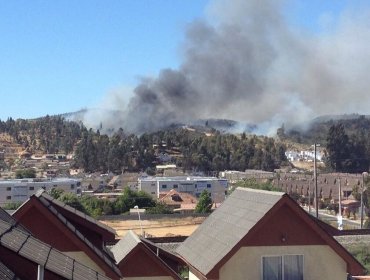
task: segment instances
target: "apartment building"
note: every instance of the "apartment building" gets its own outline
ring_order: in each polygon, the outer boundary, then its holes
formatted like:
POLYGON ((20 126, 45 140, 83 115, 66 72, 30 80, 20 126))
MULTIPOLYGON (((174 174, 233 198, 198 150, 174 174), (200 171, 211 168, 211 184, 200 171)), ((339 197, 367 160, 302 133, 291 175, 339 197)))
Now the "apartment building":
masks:
POLYGON ((26 200, 40 189, 51 190, 49 189, 56 188, 61 189, 67 192, 71 192, 77 194, 79 194, 81 190, 80 187, 81 183, 79 180, 68 178, 41 179, 36 178, 30 178, 26 179, 0 180, 0 206, 3 206, 9 203, 25 202, 26 200))
POLYGON ((180 176, 178 177, 142 177, 138 179, 138 189, 146 192, 150 194, 154 197, 159 198, 161 193, 166 193, 173 189, 178 192, 182 192, 189 193, 197 197, 206 189, 211 195, 213 202, 218 203, 223 202, 225 198, 226 192, 228 188, 228 180, 224 179, 220 179, 215 177, 208 177, 188 176, 186 177, 180 176))

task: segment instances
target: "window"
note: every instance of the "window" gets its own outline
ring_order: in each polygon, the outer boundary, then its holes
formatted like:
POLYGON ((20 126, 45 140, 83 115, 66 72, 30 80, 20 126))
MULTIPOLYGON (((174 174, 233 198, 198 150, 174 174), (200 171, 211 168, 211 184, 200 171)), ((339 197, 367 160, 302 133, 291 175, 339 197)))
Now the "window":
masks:
POLYGON ((164 184, 163 186, 162 184, 162 189, 166 189, 167 187, 168 186, 164 184))
POLYGON ((175 184, 174 183, 173 188, 178 188, 178 186, 179 185, 175 184))
POLYGON ((34 190, 34 188, 35 187, 31 186, 30 185, 29 190, 34 190))
POLYGON ((11 191, 11 187, 7 187, 6 189, 7 191, 11 191))
POLYGON ((73 184, 71 184, 70 188, 72 191, 75 187, 75 185, 73 184))
POLYGON ((262 280, 303 280, 303 255, 285 255, 283 256, 270 256, 262 257, 262 280))
POLYGON ((207 188, 211 188, 211 184, 207 184, 207 188))
POLYGON ((11 200, 11 196, 7 196, 6 198, 7 200, 11 200))

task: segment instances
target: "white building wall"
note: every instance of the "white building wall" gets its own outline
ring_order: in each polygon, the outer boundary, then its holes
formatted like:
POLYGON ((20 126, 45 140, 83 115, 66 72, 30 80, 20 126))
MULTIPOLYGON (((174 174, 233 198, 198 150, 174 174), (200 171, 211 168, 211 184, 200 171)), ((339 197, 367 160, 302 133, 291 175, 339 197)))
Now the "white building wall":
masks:
POLYGON ((224 179, 201 177, 166 177, 152 177, 148 178, 139 179, 139 184, 138 182, 139 189, 148 193, 157 198, 159 197, 159 193, 167 192, 173 189, 179 192, 184 192, 189 193, 197 197, 206 189, 211 195, 213 201, 217 203, 224 201, 225 197, 225 193, 228 187, 228 181, 224 179))
POLYGON ((42 188, 47 191, 53 188, 61 189, 67 192, 71 192, 76 194, 79 193, 80 187, 80 181, 78 180, 66 178, 59 178, 54 180, 28 179, 4 180, 0 180, 0 206, 4 206, 9 203, 25 202, 28 198, 42 188))

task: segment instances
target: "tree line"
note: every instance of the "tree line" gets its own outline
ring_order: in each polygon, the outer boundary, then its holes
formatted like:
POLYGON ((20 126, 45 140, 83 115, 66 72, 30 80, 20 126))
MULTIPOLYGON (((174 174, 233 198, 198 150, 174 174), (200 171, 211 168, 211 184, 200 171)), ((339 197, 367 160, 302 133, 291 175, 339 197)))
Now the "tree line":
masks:
POLYGON ((370 130, 361 129, 353 132, 351 134, 347 134, 344 124, 340 123, 331 126, 328 133, 326 141, 326 165, 331 171, 349 173, 360 173, 369 171, 370 159, 370 130))
POLYGON ((48 153, 71 153, 77 143, 81 138, 82 132, 87 129, 81 124, 72 121, 68 121, 60 116, 46 116, 41 118, 30 120, 19 119, 15 120, 9 117, 6 121, 0 121, 0 133, 8 133, 16 142, 24 147, 29 149, 32 151, 42 151, 48 153))
POLYGON ((283 164, 287 164, 284 145, 276 142, 273 138, 242 135, 238 136, 216 132, 211 136, 182 129, 177 129, 169 131, 162 131, 139 135, 125 135, 122 130, 110 137, 91 130, 83 132, 82 137, 76 148, 74 166, 82 168, 89 172, 99 171, 104 172, 110 171, 118 174, 123 170, 135 171, 153 169, 158 162, 157 156, 160 151, 172 154, 172 162, 184 170, 201 171, 218 171, 230 169, 234 170, 257 169, 272 171, 283 164))
POLYGON ((39 151, 46 153, 75 153, 73 167, 82 168, 87 172, 109 172, 120 173, 124 170, 135 171, 153 171, 155 166, 158 162, 157 156, 161 151, 172 155, 172 162, 184 170, 199 171, 217 171, 229 169, 235 170, 256 169, 271 171, 288 162, 285 156, 285 146, 269 137, 260 137, 243 134, 239 135, 225 134, 215 131, 210 134, 187 130, 180 128, 139 135, 127 134, 121 129, 112 135, 100 134, 99 130, 89 130, 81 123, 66 120, 61 116, 48 116, 31 120, 9 118, 5 121, 0 121, 0 133, 7 133, 14 138, 16 142, 32 152, 39 151))

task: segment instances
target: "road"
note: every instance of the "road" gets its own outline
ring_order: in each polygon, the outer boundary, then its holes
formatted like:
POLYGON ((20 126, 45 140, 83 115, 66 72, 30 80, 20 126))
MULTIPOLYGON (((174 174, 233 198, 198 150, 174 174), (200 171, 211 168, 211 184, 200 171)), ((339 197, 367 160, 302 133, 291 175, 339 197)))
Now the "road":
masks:
MULTIPOLYGON (((319 219, 324 221, 328 221, 332 223, 330 224, 337 226, 337 216, 335 215, 330 214, 324 209, 320 209, 319 212, 319 219)), ((346 229, 359 229, 361 228, 360 224, 360 219, 354 220, 348 219, 343 216, 342 221, 343 219, 343 228, 346 229)), ((313 216, 316 216, 316 212, 314 208, 311 208, 310 214, 313 216)), ((308 212, 308 207, 304 207, 302 208, 308 212)))

